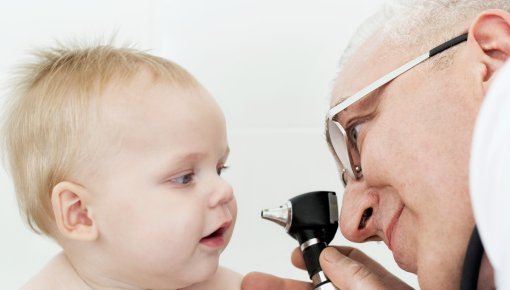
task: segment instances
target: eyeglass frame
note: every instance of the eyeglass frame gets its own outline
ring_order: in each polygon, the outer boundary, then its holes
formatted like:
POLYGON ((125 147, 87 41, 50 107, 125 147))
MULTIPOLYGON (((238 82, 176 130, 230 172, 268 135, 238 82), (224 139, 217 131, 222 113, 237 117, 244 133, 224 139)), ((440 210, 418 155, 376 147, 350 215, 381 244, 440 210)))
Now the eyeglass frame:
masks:
MULTIPOLYGON (((345 178, 345 174, 354 179, 359 180, 363 175, 361 164, 355 164, 354 165, 352 150, 353 145, 344 128, 338 121, 334 119, 339 113, 368 95, 424 61, 442 52, 467 40, 469 33, 464 33, 447 41, 422 54, 410 61, 387 74, 373 82, 353 95, 345 99, 328 110, 326 122, 326 136, 340 164, 342 182, 346 187, 347 183, 345 178), (339 147, 335 146, 335 142, 341 142, 345 142, 345 148, 342 153, 343 157, 338 153, 339 147), (334 138, 330 137, 333 131, 340 137, 334 138), (343 165, 347 158, 348 166, 343 165)), ((361 159, 358 151, 358 162, 360 163, 361 159)))

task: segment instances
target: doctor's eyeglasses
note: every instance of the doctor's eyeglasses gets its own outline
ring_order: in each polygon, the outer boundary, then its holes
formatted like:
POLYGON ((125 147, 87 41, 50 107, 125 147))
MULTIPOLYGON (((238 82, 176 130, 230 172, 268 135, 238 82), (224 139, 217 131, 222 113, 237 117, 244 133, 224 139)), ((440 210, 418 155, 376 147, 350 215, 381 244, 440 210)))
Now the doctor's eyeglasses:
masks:
POLYGON ((326 131, 327 137, 340 163, 342 174, 342 180, 345 186, 348 183, 345 174, 354 179, 359 179, 364 175, 361 166, 361 157, 355 139, 357 134, 354 129, 346 130, 336 118, 338 114, 353 104, 359 101, 368 95, 396 78, 407 71, 437 54, 467 40, 468 33, 465 33, 450 40, 430 50, 382 77, 356 93, 342 101, 330 109, 327 114, 326 127, 326 131))

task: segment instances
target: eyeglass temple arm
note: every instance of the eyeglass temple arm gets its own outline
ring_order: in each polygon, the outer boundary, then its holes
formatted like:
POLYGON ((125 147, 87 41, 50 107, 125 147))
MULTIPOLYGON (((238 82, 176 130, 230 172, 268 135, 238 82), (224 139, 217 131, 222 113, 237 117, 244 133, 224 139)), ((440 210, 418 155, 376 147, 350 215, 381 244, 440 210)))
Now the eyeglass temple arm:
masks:
POLYGON ((450 40, 432 49, 428 52, 421 55, 384 76, 372 83, 371 84, 355 94, 341 102, 334 107, 330 109, 327 116, 329 120, 333 118, 338 113, 372 92, 384 85, 418 64, 431 57, 445 50, 462 42, 467 40, 468 33, 465 33, 450 40))
POLYGON ((467 41, 468 35, 468 33, 464 33, 464 34, 458 36, 434 48, 430 50, 429 55, 429 57, 431 57, 441 52, 458 44, 462 42, 467 41))

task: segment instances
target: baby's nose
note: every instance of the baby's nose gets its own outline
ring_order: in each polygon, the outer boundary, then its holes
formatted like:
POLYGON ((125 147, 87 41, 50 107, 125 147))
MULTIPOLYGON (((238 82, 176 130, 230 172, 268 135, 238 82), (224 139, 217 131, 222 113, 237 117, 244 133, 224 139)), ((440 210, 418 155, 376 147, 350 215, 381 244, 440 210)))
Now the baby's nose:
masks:
POLYGON ((234 196, 233 193, 233 189, 231 185, 226 181, 222 178, 218 176, 210 199, 210 207, 217 207, 215 206, 226 204, 233 200, 234 196))

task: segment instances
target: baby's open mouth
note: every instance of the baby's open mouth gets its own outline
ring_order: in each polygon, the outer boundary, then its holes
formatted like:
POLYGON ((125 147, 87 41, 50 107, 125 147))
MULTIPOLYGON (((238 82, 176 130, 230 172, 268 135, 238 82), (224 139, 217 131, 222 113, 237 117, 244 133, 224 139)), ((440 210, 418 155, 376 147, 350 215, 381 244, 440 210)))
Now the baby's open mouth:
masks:
POLYGON ((226 243, 224 237, 224 233, 228 230, 231 225, 231 222, 226 222, 216 230, 210 234, 204 237, 200 240, 200 244, 202 244, 209 247, 215 248, 224 247, 226 243))
POLYGON ((223 235, 225 232, 227 228, 225 227, 221 227, 209 235, 203 238, 202 239, 202 240, 216 237, 223 236, 223 235))

